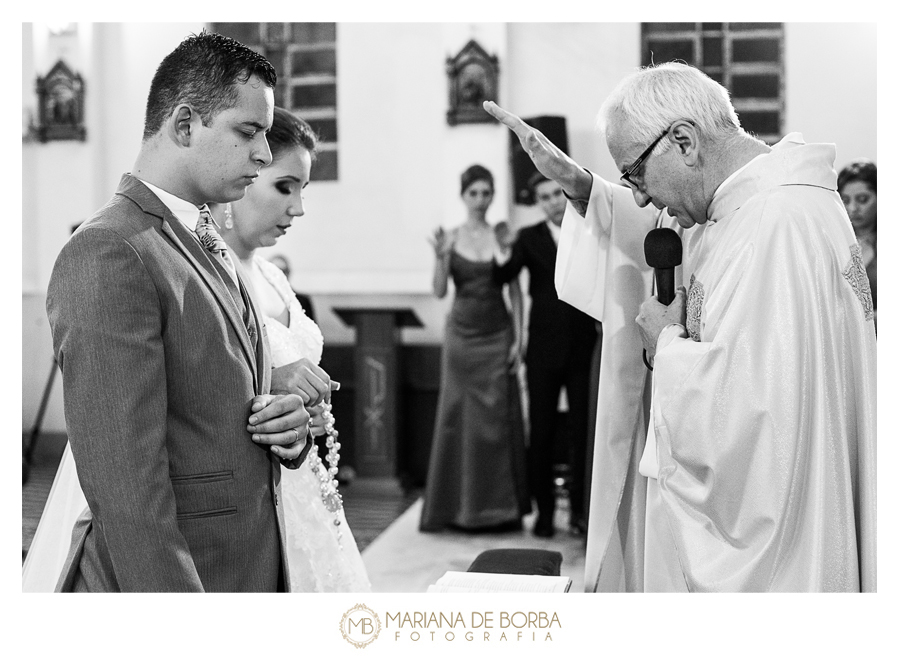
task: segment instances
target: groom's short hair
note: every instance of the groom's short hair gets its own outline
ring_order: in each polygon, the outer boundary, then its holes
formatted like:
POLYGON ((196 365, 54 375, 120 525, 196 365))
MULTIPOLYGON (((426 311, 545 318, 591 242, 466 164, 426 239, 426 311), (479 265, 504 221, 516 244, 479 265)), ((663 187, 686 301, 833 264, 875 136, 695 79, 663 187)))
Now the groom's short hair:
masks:
POLYGON ((189 36, 173 51, 163 59, 152 80, 146 107, 143 139, 148 139, 159 131, 176 106, 184 102, 198 112, 204 125, 208 125, 216 114, 235 105, 238 95, 235 85, 246 82, 254 74, 268 86, 274 88, 276 81, 276 71, 266 58, 237 41, 225 36, 203 30, 200 34, 189 36))

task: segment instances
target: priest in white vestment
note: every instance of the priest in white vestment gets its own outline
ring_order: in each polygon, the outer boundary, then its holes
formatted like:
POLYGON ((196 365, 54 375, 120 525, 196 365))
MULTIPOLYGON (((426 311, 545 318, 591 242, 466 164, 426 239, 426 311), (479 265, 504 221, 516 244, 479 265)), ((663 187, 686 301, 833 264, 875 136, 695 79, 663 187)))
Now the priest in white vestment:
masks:
POLYGON ((540 171, 560 183, 571 201, 562 225, 556 274, 559 297, 601 321, 604 327, 586 567, 587 591, 875 591, 875 493, 876 383, 875 336, 870 291, 853 231, 836 191, 833 145, 807 144, 794 132, 771 148, 742 131, 725 89, 698 71, 685 65, 667 64, 642 70, 623 81, 604 103, 600 116, 608 147, 628 187, 609 183, 581 168, 521 120, 488 102, 485 109, 515 131, 540 171), (657 225, 676 227, 683 236, 684 260, 675 277, 683 288, 667 308, 653 298, 653 275, 642 256, 644 235, 657 225), (642 348, 646 349, 653 373, 642 362, 642 348))

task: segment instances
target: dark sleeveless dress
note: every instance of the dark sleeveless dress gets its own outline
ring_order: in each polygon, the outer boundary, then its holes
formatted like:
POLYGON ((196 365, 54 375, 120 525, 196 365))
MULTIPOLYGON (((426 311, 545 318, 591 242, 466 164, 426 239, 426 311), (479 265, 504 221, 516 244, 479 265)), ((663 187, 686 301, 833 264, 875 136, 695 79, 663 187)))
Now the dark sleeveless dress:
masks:
POLYGON ((442 378, 420 528, 424 531, 436 531, 448 526, 473 530, 516 523, 531 510, 526 481, 524 431, 519 391, 515 377, 508 372, 507 358, 513 339, 512 323, 502 295, 502 286, 492 280, 492 262, 469 261, 453 251, 450 260, 450 272, 457 290, 448 318, 442 355, 442 378))

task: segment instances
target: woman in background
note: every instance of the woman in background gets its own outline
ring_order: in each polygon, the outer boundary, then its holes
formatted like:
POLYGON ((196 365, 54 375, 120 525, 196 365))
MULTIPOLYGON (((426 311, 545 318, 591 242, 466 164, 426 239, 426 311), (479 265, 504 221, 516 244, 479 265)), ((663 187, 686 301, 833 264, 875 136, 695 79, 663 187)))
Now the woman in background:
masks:
POLYGON ((492 265, 496 244, 495 230, 486 222, 486 214, 493 198, 494 187, 491 172, 479 165, 470 166, 461 176, 461 195, 468 212, 465 223, 447 232, 438 227, 432 241, 436 257, 433 281, 434 295, 444 298, 451 277, 456 290, 446 327, 442 361, 441 384, 420 527, 421 531, 435 531, 448 527, 470 530, 499 530, 521 528, 521 517, 531 511, 525 477, 525 451, 522 411, 515 372, 521 356, 522 298, 517 280, 507 284, 512 316, 504 298, 502 286, 493 281, 492 265))
MULTIPOLYGON (((244 282, 264 318, 274 369, 289 373, 296 393, 306 400, 317 395, 311 381, 331 383, 329 377, 318 365, 322 355, 324 340, 319 327, 306 315, 287 279, 279 268, 256 253, 258 248, 273 246, 297 218, 304 214, 302 193, 308 183, 318 140, 309 125, 286 110, 276 106, 272 128, 267 136, 273 159, 270 165, 260 170, 259 177, 239 201, 211 208, 222 235, 236 259, 244 282)), ((282 469, 281 481, 287 539, 286 546, 292 592, 369 592, 371 588, 358 548, 347 524, 336 488, 337 463, 323 464, 316 451, 311 450, 305 464, 295 470, 282 469)), ((326 425, 333 425, 328 402, 309 408, 312 436, 326 434, 326 425)))
POLYGON ((877 264, 877 169, 875 163, 865 159, 859 159, 846 166, 838 176, 838 192, 846 208, 859 244, 863 261, 870 284, 873 306, 877 314, 877 278, 876 274, 877 264))

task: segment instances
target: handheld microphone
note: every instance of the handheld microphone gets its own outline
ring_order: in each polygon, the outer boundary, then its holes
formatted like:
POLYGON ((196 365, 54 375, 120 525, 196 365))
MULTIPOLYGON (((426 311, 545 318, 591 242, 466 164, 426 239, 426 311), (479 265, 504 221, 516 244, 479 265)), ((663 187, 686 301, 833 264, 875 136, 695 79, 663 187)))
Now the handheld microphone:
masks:
POLYGON ((644 247, 645 258, 648 265, 654 268, 655 274, 658 301, 667 306, 674 300, 675 292, 674 268, 682 263, 682 242, 677 232, 669 228, 657 228, 650 231, 645 238, 644 247))

